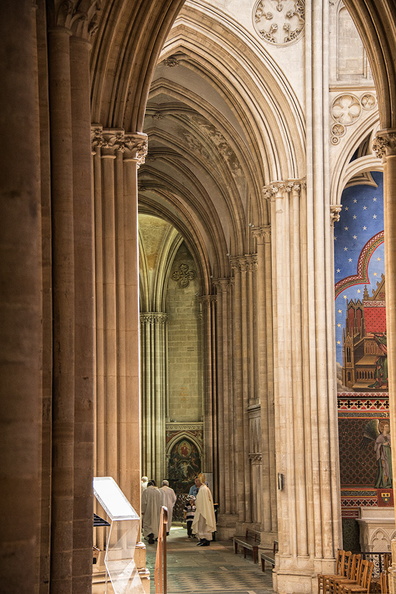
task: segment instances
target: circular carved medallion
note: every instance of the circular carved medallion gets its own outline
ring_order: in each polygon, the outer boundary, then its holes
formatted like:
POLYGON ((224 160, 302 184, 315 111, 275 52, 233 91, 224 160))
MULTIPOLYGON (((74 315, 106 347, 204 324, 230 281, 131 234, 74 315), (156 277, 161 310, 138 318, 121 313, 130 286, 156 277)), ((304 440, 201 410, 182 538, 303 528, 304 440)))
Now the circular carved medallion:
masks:
POLYGON ((295 41, 299 39, 303 32, 305 21, 305 17, 304 0, 258 0, 255 5, 254 10, 254 27, 258 34, 267 42, 277 45, 284 45, 295 41))
POLYGON ((336 122, 345 126, 348 126, 354 123, 359 117, 361 113, 361 106, 359 100, 354 95, 350 94, 345 94, 337 97, 334 101, 332 107, 332 117, 336 122))

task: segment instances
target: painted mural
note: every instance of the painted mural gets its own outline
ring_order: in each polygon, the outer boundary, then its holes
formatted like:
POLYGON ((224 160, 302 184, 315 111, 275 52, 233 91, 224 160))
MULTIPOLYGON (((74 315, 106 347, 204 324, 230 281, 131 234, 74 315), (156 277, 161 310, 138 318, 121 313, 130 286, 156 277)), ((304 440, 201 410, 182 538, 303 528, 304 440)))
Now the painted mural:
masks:
POLYGON ((387 506, 393 504, 391 453, 391 441, 389 429, 388 382, 385 292, 383 188, 383 173, 371 172, 362 183, 346 188, 343 193, 340 219, 334 226, 336 349, 340 459, 341 489, 341 499, 343 518, 357 518, 361 506, 387 506))
POLYGON ((194 483, 194 479, 201 470, 201 463, 199 453, 196 445, 190 440, 186 438, 182 438, 181 440, 174 444, 169 456, 168 473, 169 478, 176 493, 188 493, 190 486, 194 483))

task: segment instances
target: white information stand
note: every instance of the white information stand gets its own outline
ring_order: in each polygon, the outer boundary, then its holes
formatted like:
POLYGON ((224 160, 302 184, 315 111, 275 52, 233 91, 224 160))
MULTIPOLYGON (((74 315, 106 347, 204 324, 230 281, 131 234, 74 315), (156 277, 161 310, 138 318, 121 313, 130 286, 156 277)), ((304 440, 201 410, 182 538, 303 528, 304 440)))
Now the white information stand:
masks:
POLYGON ((135 546, 139 534, 140 518, 112 477, 94 477, 93 482, 94 495, 108 516, 110 522, 110 526, 106 545, 105 564, 115 594, 124 594, 129 593, 144 594, 144 589, 134 561, 135 546))

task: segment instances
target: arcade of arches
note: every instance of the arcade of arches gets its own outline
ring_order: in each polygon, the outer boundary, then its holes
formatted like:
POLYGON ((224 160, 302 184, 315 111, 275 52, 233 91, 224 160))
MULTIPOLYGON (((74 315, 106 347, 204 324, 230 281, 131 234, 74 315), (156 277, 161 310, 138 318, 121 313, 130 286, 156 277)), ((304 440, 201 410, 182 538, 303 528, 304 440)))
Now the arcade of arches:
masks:
MULTIPOLYGON (((280 542, 273 575, 274 591, 284 594, 316 592, 316 573, 334 571, 335 552, 365 504, 393 514, 391 480, 388 470, 376 474, 373 440, 386 425, 395 433, 396 304, 396 0, 59 0, 5 0, 0 6, 2 92, 0 98, 2 128, 1 273, 2 469, 1 579, 3 592, 75 593, 91 592, 93 543, 92 519, 92 477, 112 475, 136 510, 140 510, 140 477, 168 478, 182 494, 198 469, 207 472, 219 507, 218 534, 225 539, 252 527, 260 532, 263 545, 280 542)), ((391 571, 391 591, 396 594, 396 562, 391 571)))

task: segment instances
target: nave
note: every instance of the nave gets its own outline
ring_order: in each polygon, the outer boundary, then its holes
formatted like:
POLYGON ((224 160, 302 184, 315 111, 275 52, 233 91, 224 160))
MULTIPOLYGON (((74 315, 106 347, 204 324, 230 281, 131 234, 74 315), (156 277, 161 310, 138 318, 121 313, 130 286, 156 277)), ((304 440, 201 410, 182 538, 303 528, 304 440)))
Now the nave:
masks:
MULTIPOLYGON (((172 525, 170 534, 167 539, 167 594, 199 594, 203 592, 207 594, 218 594, 226 592, 230 594, 273 594, 271 573, 269 569, 263 574, 260 564, 254 564, 250 556, 244 559, 242 554, 235 555, 231 540, 217 540, 211 543, 210 547, 204 548, 196 546, 197 541, 188 539, 186 531, 180 524, 172 525)), ((147 546, 147 566, 152 577, 150 588, 150 594, 155 594, 154 570, 156 546, 147 546)))

